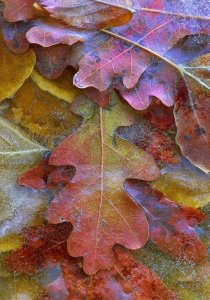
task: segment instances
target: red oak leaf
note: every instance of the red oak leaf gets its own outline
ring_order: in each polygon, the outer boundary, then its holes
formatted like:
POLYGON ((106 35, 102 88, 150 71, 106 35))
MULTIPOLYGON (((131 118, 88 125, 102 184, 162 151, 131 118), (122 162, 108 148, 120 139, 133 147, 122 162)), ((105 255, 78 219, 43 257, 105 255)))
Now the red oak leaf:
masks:
MULTIPOLYGON (((25 32, 28 42, 38 44, 44 47, 48 47, 59 44, 65 44, 70 45, 88 38, 90 35, 87 31, 87 29, 95 30, 100 28, 121 25, 128 21, 131 18, 132 14, 128 8, 130 7, 128 1, 122 0, 117 4, 106 1, 101 2, 97 0, 85 1, 76 0, 72 2, 59 0, 53 1, 38 0, 36 3, 34 0, 18 0, 14 1, 8 0, 4 0, 5 4, 3 12, 5 20, 9 22, 16 22, 15 28, 19 27, 21 28, 17 29, 19 35, 23 28, 23 24, 19 24, 17 21, 25 20, 34 18, 34 24, 30 23, 32 28, 25 32), (53 17, 52 18, 48 17, 50 13, 53 17)), ((16 35, 13 31, 13 37, 16 35)))
POLYGON ((142 207, 148 219, 150 232, 150 238, 160 249, 176 258, 197 262, 201 261, 206 258, 208 254, 204 244, 201 241, 197 235, 194 227, 206 217, 200 210, 186 206, 181 206, 170 200, 165 198, 161 193, 151 188, 150 185, 142 181, 138 181, 130 180, 125 183, 124 186, 126 192, 136 203, 142 207))
POLYGON ((114 252, 116 261, 114 267, 108 271, 101 271, 92 276, 87 276, 83 271, 81 267, 81 259, 77 259, 69 257, 66 248, 66 244, 71 228, 66 222, 58 225, 52 225, 50 224, 39 227, 26 229, 24 233, 25 242, 23 246, 8 256, 5 262, 6 266, 9 271, 17 272, 21 274, 29 274, 39 271, 46 266, 55 265, 61 266, 61 275, 54 281, 48 284, 46 291, 49 295, 44 295, 38 300, 49 299, 54 300, 56 295, 70 300, 97 299, 105 300, 106 299, 120 299, 125 297, 131 300, 145 300, 149 299, 164 300, 173 300, 177 299, 176 294, 166 288, 163 283, 157 275, 132 257, 130 253, 119 247, 115 248, 114 252))
MULTIPOLYGON (((87 114, 87 110, 95 112, 91 119, 81 126, 76 133, 71 135, 54 150, 49 160, 49 164, 53 166, 65 166, 73 165, 76 169, 76 174, 72 181, 59 193, 51 203, 48 209, 48 220, 52 223, 57 223, 68 221, 73 225, 73 229, 68 241, 68 250, 71 256, 84 256, 84 270, 89 274, 93 274, 98 270, 112 267, 114 260, 112 248, 117 243, 132 249, 136 249, 142 247, 148 239, 147 223, 145 217, 142 212, 125 194, 122 189, 123 179, 130 178, 140 178, 143 180, 153 180, 158 176, 159 172, 157 167, 151 157, 135 146, 117 137, 114 130, 122 124, 129 124, 135 121, 135 116, 126 104, 121 103, 113 94, 111 102, 111 108, 105 110, 99 109, 93 103, 83 99, 80 105, 79 98, 74 108, 82 113, 87 114), (88 148, 88 152, 83 150, 88 148)), ((28 177, 24 175, 24 179, 28 177)))
MULTIPOLYGON (((112 97, 112 103, 111 110, 104 110, 96 108, 96 114, 74 134, 69 137, 56 148, 50 157, 49 164, 58 166, 61 165, 73 165, 76 169, 76 174, 71 183, 64 188, 55 198, 51 203, 48 209, 48 220, 53 223, 59 223, 65 221, 70 221, 74 227, 68 241, 68 250, 71 256, 84 256, 84 270, 89 274, 94 274, 97 270, 109 268, 114 264, 114 258, 112 252, 112 247, 117 243, 132 249, 136 249, 143 246, 147 239, 147 225, 141 211, 127 198, 120 187, 125 179, 129 177, 153 180, 158 174, 158 170, 151 158, 141 152, 137 154, 138 150, 135 146, 117 138, 113 139, 116 127, 122 124, 133 122, 133 115, 129 113, 128 107, 123 104, 112 97), (84 152, 84 148, 89 150, 84 152)), ((85 110, 84 104, 81 108, 85 110)))
POLYGON ((148 1, 150 0, 137 0, 136 7, 137 12, 129 23, 120 27, 110 30, 103 30, 104 40, 98 46, 86 53, 79 62, 79 72, 75 75, 74 82, 78 87, 83 88, 92 86, 102 91, 106 90, 110 86, 116 86, 127 101, 136 109, 145 109, 149 104, 150 100, 150 96, 156 96, 167 106, 173 105, 176 94, 176 86, 177 70, 182 73, 186 73, 185 69, 179 66, 182 56, 172 57, 167 53, 179 40, 187 35, 193 34, 208 33, 209 29, 208 18, 203 13, 208 7, 205 0, 200 3, 197 2, 190 6, 191 1, 186 1, 180 0, 172 3, 168 0, 148 1))

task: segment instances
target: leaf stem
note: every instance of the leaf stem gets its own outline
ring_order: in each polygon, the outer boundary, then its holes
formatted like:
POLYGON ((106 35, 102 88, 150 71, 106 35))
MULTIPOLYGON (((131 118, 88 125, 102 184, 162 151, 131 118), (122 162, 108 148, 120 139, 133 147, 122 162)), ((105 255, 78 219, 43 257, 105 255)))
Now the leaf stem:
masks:
POLYGON ((202 16, 198 16, 188 15, 183 13, 179 13, 164 11, 153 9, 141 7, 141 8, 138 9, 141 11, 149 12, 153 13, 157 13, 171 16, 176 16, 180 18, 185 18, 199 20, 210 21, 210 17, 202 16))

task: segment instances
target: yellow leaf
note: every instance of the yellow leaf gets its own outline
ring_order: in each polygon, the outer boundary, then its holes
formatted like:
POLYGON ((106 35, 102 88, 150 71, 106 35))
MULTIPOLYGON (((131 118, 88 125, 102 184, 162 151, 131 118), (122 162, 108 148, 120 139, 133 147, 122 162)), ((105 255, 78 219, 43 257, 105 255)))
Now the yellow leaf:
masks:
POLYGON ((42 291, 42 289, 38 283, 35 280, 22 278, 8 277, 10 278, 2 279, 1 282, 1 300, 34 300, 38 299, 39 296, 42 291))
POLYGON ((172 172, 168 171, 158 178, 158 179, 153 185, 154 188, 157 189, 163 193, 165 197, 178 203, 185 205, 191 206, 196 208, 201 207, 208 203, 210 200, 210 183, 208 175, 199 176, 197 174, 183 168, 172 172))
POLYGON ((1 60, 0 65, 0 101, 5 99, 14 95, 24 82, 30 75, 34 67, 36 59, 34 53, 31 49, 25 53, 20 55, 17 55, 11 52, 6 46, 3 39, 0 33, 0 56, 1 60))
POLYGON ((19 235, 15 234, 11 234, 13 235, 10 235, 0 239, 0 252, 5 252, 13 250, 15 250, 20 247, 23 243, 23 238, 19 235))
POLYGON ((57 79, 53 80, 50 80, 45 77, 44 77, 36 70, 33 71, 31 75, 32 80, 37 84, 39 88, 43 90, 48 92, 54 96, 67 102, 70 103, 73 101, 78 93, 79 89, 73 86, 72 81, 73 83, 73 75, 71 71, 72 70, 66 69, 62 75, 62 76, 57 79))
POLYGON ((43 142, 49 147, 53 147, 55 143, 60 141, 69 134, 76 128, 80 125, 81 118, 71 113, 70 108, 70 104, 64 101, 60 100, 60 101, 49 93, 42 90, 29 78, 20 89, 9 103, 9 108, 6 114, 6 117, 28 130, 30 134, 31 134, 43 142))

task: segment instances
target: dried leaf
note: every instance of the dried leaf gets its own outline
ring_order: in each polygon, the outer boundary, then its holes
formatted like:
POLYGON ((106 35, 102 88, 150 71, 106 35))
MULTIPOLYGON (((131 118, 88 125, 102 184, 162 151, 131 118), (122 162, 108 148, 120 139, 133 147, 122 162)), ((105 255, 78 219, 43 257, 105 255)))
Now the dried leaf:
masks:
POLYGON ((39 24, 29 29, 26 34, 26 37, 29 43, 33 43, 38 44, 44 47, 48 47, 59 44, 63 44, 72 45, 77 42, 82 42, 84 39, 82 35, 82 33, 74 31, 69 28, 62 25, 57 22, 52 22, 44 23, 39 22, 39 24))
POLYGON ((51 189, 61 189, 67 185, 75 174, 75 169, 67 166, 57 166, 59 167, 49 165, 48 163, 48 159, 43 159, 38 165, 32 168, 28 171, 22 174, 18 179, 18 184, 21 185, 39 190, 46 189, 46 188, 51 189))
POLYGON ((186 69, 188 73, 185 75, 184 80, 186 85, 192 87, 188 93, 183 87, 183 83, 180 83, 179 90, 174 110, 174 114, 177 127, 177 135, 176 140, 184 156, 188 158, 194 165, 198 167, 206 173, 210 172, 210 145, 209 134, 210 122, 208 117, 210 110, 210 91, 208 87, 208 82, 207 78, 210 61, 210 56, 208 55, 193 61, 192 61, 186 69))
POLYGON ((153 187, 161 192, 168 198, 180 204, 191 206, 197 208, 201 207, 207 204, 210 200, 210 176, 206 174, 194 167, 188 163, 187 166, 183 164, 177 165, 177 167, 172 169, 168 168, 162 169, 162 175, 153 183, 153 187))
POLYGON ((5 99, 14 95, 24 82, 30 75, 34 67, 35 63, 35 58, 34 51, 30 50, 24 54, 20 55, 16 55, 9 51, 5 44, 1 35, 0 36, 0 53, 1 61, 0 80, 1 84, 0 89, 0 101, 5 99))
POLYGON ((39 72, 44 76, 50 79, 55 79, 61 76, 64 70, 69 64, 70 55, 71 55, 69 46, 61 44, 46 48, 37 45, 33 47, 36 55, 37 62, 36 60, 36 66, 39 72))
MULTIPOLYGON (((43 91, 30 79, 28 79, 9 103, 9 108, 6 113, 6 117, 25 128, 31 134, 49 146, 52 147, 67 136, 72 131, 80 125, 80 118, 71 113, 69 104, 61 100, 59 100, 47 92, 43 91)), ((53 92, 57 93, 56 87, 51 83, 45 88, 53 92), (51 89, 55 87, 55 90, 51 89)), ((61 78, 58 88, 60 83, 62 89, 62 80, 61 78)), ((68 92, 70 96, 70 88, 68 92)), ((40 86, 42 84, 39 80, 40 86)), ((38 81, 37 77, 35 81, 38 81)))
POLYGON ((150 239, 162 250, 168 254, 180 259, 183 259, 189 261, 198 262, 204 260, 208 254, 204 245, 197 235, 194 227, 206 217, 200 210, 190 207, 177 205, 177 204, 164 197, 164 195, 150 187, 150 185, 142 181, 127 181, 124 185, 125 190, 134 201, 142 207, 148 219, 150 232, 150 239))
POLYGON ((142 247, 145 243, 147 239, 147 225, 141 211, 125 195, 120 187, 125 179, 129 177, 140 178, 144 180, 152 180, 156 178, 158 174, 158 169, 152 159, 144 152, 133 145, 114 136, 116 128, 121 124, 128 124, 133 121, 134 117, 126 105, 122 104, 113 97, 112 99, 113 103, 109 110, 96 109, 96 113, 89 123, 88 121, 80 127, 77 132, 71 135, 54 150, 49 160, 49 164, 54 165, 73 165, 76 169, 76 174, 71 183, 59 193, 51 203, 48 210, 48 220, 53 223, 59 223, 65 221, 71 222, 73 226, 73 230, 68 241, 68 250, 71 256, 84 256, 84 270, 89 274, 94 274, 97 270, 109 268, 113 265, 114 259, 111 248, 117 243, 132 249, 136 249, 142 247), (85 154, 82 149, 90 149, 85 154))
MULTIPOLYGON (((177 73, 188 74, 184 67, 180 65, 183 61, 183 53, 172 56, 169 50, 182 38, 191 34, 209 33, 208 14, 209 8, 206 0, 198 3, 180 0, 175 2, 159 0, 151 3, 149 0, 136 0, 137 11, 131 21, 127 24, 115 29, 109 30, 102 30, 102 33, 98 35, 97 39, 103 40, 81 58, 79 62, 79 70, 74 79, 74 83, 81 88, 92 86, 102 91, 106 90, 109 86, 116 87, 127 101, 136 109, 145 109, 150 104, 150 96, 155 96, 161 100, 166 106, 172 106, 174 102, 176 93, 176 85, 177 73), (203 15, 203 9, 207 11, 203 15), (104 34, 104 40, 100 36, 104 34)), ((193 77, 190 78, 194 81, 198 80, 193 77)))
POLYGON ((30 45, 29 44, 28 40, 26 38, 26 33, 31 27, 32 26, 30 22, 24 21, 26 22, 21 22, 15 23, 2 22, 2 32, 4 40, 6 45, 13 53, 20 54, 24 53, 28 50, 30 45))
POLYGON ((128 10, 129 6, 132 7, 132 0, 120 0, 121 4, 119 7, 119 1, 115 1, 87 0, 72 0, 71 2, 63 0, 39 0, 39 3, 49 12, 51 16, 57 19, 61 19, 63 21, 68 25, 76 28, 88 30, 93 29, 97 29, 118 26, 123 24, 130 20, 132 13, 128 10))
POLYGON ((18 176, 35 163, 42 153, 46 151, 46 148, 33 141, 26 135, 18 129, 18 128, 1 117, 0 120, 0 157, 1 177, 0 188, 1 192, 0 215, 0 241, 3 241, 9 235, 15 233, 20 233, 23 227, 36 223, 41 218, 42 212, 46 206, 46 195, 30 191, 16 185, 16 180, 18 176), (39 211, 41 215, 34 215, 39 211))
POLYGON ((154 246, 148 243, 147 246, 140 250, 135 252, 135 258, 140 261, 154 271, 167 285, 170 289, 174 290, 177 294, 179 299, 184 300, 198 300, 208 299, 209 292, 210 264, 208 261, 204 261, 203 263, 195 265, 195 264, 177 261, 171 258, 160 251, 154 246))
MULTIPOLYGON (((98 109, 86 100, 88 106, 96 109, 95 115, 68 138, 55 149, 49 160, 49 164, 56 166, 73 165, 76 169, 76 174, 71 183, 66 186, 55 198, 51 203, 48 210, 48 220, 53 223, 58 223, 66 221, 72 222, 73 230, 68 241, 68 250, 71 256, 84 256, 84 269, 88 274, 92 274, 101 269, 110 268, 114 262, 114 258, 112 252, 112 247, 117 243, 121 244, 129 248, 134 249, 141 247, 147 240, 147 224, 144 216, 141 211, 126 197, 121 188, 124 179, 129 177, 140 178, 144 180, 152 180, 156 178, 158 174, 158 169, 152 159, 144 152, 128 142, 121 140, 115 136, 115 129, 121 124, 128 124, 134 121, 135 117, 127 106, 112 96, 112 106, 107 110, 98 109), (83 148, 88 148, 89 152, 84 155, 83 148), (125 159, 128 162, 124 164, 125 159), (87 243, 84 240, 84 236, 87 243)), ((83 99, 81 105, 78 100, 77 106, 74 104, 80 112, 86 114, 86 106, 83 99)))
MULTIPOLYGON (((88 277, 82 270, 79 259, 71 258, 68 255, 65 244, 69 235, 70 227, 67 223, 56 225, 50 225, 29 229, 24 232, 25 243, 22 247, 11 254, 6 260, 7 269, 17 272, 21 274, 26 274, 36 272, 47 265, 56 264, 60 265, 62 272, 61 276, 47 286, 47 290, 51 300, 55 298, 57 292, 59 294, 69 295, 68 299, 82 300, 87 298, 92 299, 107 299, 107 297, 114 299, 119 299, 123 296, 132 300, 143 299, 169 300, 177 299, 176 295, 165 287, 163 283, 158 276, 131 256, 128 252, 120 248, 115 249, 115 254, 116 262, 113 268, 108 271, 101 271, 94 275, 88 277)), ((43 297, 38 299, 47 299, 43 297)))
POLYGON ((30 300, 37 300, 37 298, 42 291, 42 288, 37 284, 36 280, 24 278, 16 278, 12 277, 11 279, 10 277, 5 279, 1 279, 1 299, 4 300, 21 300, 25 299, 30 300))
POLYGON ((173 139, 169 136, 168 136, 166 131, 162 131, 157 128, 144 118, 142 117, 138 118, 138 123, 131 126, 130 127, 122 126, 117 129, 117 132, 121 138, 130 141, 153 156, 154 159, 163 163, 164 164, 177 164, 180 160, 178 154, 178 148, 173 139))
POLYGON ((75 87, 73 86, 72 81, 73 75, 71 71, 72 70, 66 69, 62 75, 57 79, 53 80, 50 80, 44 77, 38 72, 34 69, 31 75, 32 80, 36 83, 38 87, 44 91, 48 92, 54 96, 65 101, 69 103, 71 103, 79 93, 79 90, 75 87))

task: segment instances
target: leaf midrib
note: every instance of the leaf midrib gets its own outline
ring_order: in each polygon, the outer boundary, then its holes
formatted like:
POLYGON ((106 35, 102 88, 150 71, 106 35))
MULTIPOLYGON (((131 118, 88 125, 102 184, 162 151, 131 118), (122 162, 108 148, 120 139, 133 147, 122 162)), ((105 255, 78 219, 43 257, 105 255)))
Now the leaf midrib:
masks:
MULTIPOLYGON (((138 43, 124 37, 120 35, 110 31, 106 29, 101 29, 101 31, 113 37, 121 40, 127 43, 131 44, 135 47, 137 47, 147 52, 152 55, 156 56, 158 59, 162 60, 170 65, 176 69, 180 73, 183 75, 187 75, 207 89, 210 90, 210 88, 206 83, 202 81, 197 77, 191 73, 186 70, 182 65, 178 65, 174 63, 170 60, 154 51, 138 43)), ((130 48, 126 50, 123 52, 125 53, 130 50, 130 48)))

